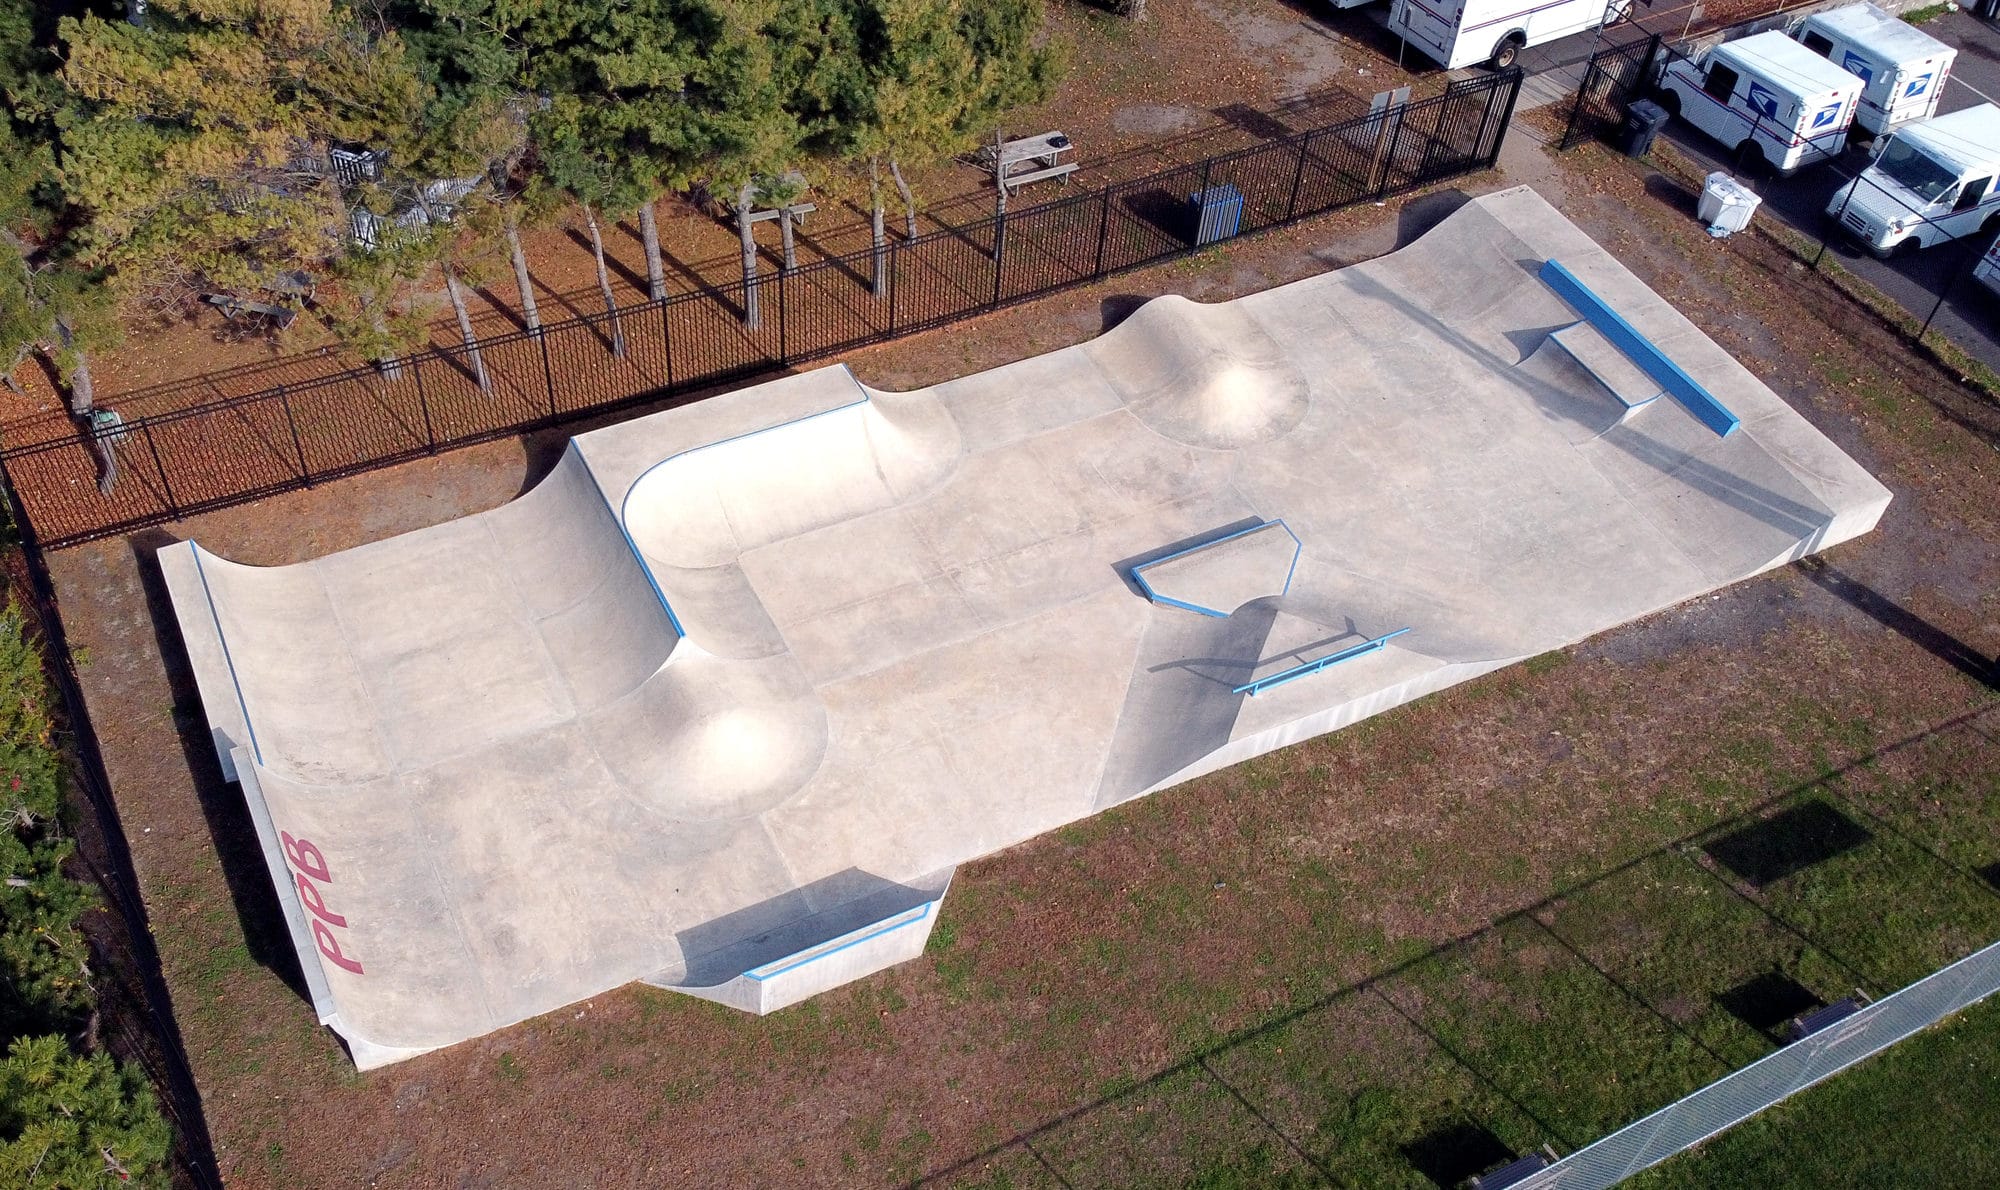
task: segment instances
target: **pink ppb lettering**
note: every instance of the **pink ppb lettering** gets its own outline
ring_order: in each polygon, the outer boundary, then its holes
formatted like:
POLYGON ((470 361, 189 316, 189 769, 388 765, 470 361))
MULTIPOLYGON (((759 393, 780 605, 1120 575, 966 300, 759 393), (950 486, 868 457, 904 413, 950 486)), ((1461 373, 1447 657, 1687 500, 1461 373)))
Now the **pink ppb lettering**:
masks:
POLYGON ((284 853, 294 870, 322 882, 331 882, 332 878, 323 854, 317 847, 308 841, 295 838, 287 832, 280 832, 284 853))
POLYGON ((338 966, 356 975, 363 975, 363 967, 359 962, 345 955, 331 929, 319 921, 315 920, 310 923, 320 953, 338 966))
POLYGON ((336 927, 345 927, 348 923, 344 916, 334 913, 328 908, 322 895, 317 887, 302 874, 297 874, 295 878, 302 902, 313 915, 336 927))

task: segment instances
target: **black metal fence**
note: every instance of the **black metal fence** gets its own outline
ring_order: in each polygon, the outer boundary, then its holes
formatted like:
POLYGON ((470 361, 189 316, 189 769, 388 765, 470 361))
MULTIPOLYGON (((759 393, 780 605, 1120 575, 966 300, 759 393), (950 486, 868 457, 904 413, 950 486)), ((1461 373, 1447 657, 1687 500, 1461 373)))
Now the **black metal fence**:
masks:
POLYGON ((1607 138, 1621 127, 1629 101, 1643 97, 1653 82, 1655 70, 1663 55, 1663 38, 1656 34, 1623 45, 1599 50, 1589 58, 1558 147, 1564 151, 1590 139, 1607 138))
POLYGON ((389 368, 373 366, 0 451, 0 462, 42 547, 58 548, 484 440, 741 379, 955 321, 1196 250, 1191 195, 1231 185, 1243 196, 1242 235, 1493 166, 1513 112, 1522 72, 1512 70, 1453 83, 1440 95, 1109 187, 895 243, 886 253, 887 292, 874 294, 872 249, 758 277, 759 328, 745 326, 743 281, 479 341, 476 348, 429 347, 389 368), (100 455, 116 454, 118 479, 107 494, 99 492, 100 455))

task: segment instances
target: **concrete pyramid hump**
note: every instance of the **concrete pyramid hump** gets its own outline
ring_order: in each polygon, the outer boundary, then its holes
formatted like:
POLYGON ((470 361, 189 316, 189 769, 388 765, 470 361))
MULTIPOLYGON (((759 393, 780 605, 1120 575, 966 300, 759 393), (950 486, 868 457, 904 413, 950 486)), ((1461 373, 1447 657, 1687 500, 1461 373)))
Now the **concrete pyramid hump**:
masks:
POLYGON ((450 1045, 640 980, 762 1013, 919 954, 956 866, 1132 798, 1345 725, 1522 658, 1555 649, 1872 529, 1889 493, 1703 333, 1527 189, 1475 198, 1418 242, 1382 258, 1218 305, 1161 297, 1097 340, 909 393, 868 390, 843 366, 802 373, 578 436, 549 476, 509 506, 290 566, 249 566, 180 542, 158 554, 224 771, 241 784, 320 1017, 367 1067, 450 1045), (1674 400, 1629 401, 1630 379, 1595 342, 1552 340, 1578 317, 1537 275, 1552 258, 1741 421, 1721 438, 1674 400))

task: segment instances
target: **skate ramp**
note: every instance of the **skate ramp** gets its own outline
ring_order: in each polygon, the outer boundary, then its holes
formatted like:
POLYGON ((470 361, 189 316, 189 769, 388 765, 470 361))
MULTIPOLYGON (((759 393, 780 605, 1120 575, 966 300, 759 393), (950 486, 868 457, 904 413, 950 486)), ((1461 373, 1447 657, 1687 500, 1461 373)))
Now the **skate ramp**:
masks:
POLYGON ((876 392, 843 367, 822 368, 580 436, 536 489, 495 511, 288 567, 248 567, 182 542, 158 554, 220 756, 248 799, 320 1015, 365 1066, 405 1059, 640 980, 763 1013, 920 953, 955 866, 1138 796, 1328 731, 1840 542, 1875 525, 1889 494, 1769 390, 1530 190, 1476 198, 1416 243, 1380 259, 1216 306, 1163 297, 1095 341, 910 393, 876 392), (1741 420, 1722 438, 1674 401, 1644 401, 1539 274, 1554 259, 1741 420))

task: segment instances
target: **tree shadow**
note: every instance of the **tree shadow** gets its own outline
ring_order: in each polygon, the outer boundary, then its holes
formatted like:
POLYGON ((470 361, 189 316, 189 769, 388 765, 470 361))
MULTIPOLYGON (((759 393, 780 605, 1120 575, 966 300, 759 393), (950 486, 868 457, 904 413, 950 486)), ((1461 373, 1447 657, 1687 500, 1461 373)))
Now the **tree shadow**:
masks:
POLYGON ((1775 1041, 1783 1025, 1795 1017, 1821 1006, 1821 1000, 1811 991, 1775 967, 1712 997, 1717 1005, 1755 1031, 1775 1041))
POLYGON ((1874 834, 1826 802, 1812 800, 1736 830, 1702 846, 1708 856, 1751 885, 1760 889, 1861 846, 1872 839, 1874 834))
POLYGON ((1267 141, 1283 139, 1292 135, 1294 131, 1290 126, 1268 113, 1241 103, 1234 103, 1211 109, 1211 113, 1232 126, 1258 139, 1267 141))
POLYGON ((126 539, 134 555, 163 668, 173 694, 173 723, 222 871, 252 959, 273 972, 302 1000, 311 998, 257 830, 241 791, 231 787, 222 774, 208 722, 185 648, 175 625, 179 624, 156 556, 158 551, 181 540, 158 528, 136 532, 126 539))
POLYGON ((1132 294, 1115 294, 1100 301, 1100 334, 1110 331, 1122 323, 1150 300, 1151 296, 1132 294))
POLYGON ((1471 196, 1460 189, 1452 188, 1424 195, 1406 202, 1399 212, 1395 246, 1398 250, 1407 246, 1429 232, 1451 215, 1471 201, 1471 196))
POLYGON ((1488 1129, 1467 1118, 1438 1127, 1400 1146, 1399 1152, 1419 1173, 1443 1190, 1454 1190, 1468 1179, 1514 1158, 1514 1153, 1488 1129))
MULTIPOLYGON (((608 271, 616 274, 641 295, 648 293, 648 282, 618 259, 607 250, 605 254, 605 261, 608 271)), ((568 238, 587 253, 591 253, 594 261, 595 251, 588 236, 572 228, 565 231, 568 238)))

